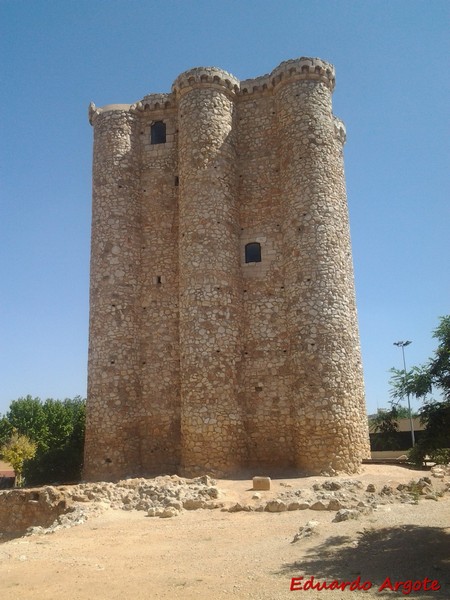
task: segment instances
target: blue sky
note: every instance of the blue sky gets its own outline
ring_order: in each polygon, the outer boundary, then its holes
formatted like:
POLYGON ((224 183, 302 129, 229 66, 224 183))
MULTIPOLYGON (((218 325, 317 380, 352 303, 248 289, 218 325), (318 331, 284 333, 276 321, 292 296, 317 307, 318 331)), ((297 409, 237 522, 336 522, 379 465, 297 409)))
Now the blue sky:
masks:
POLYGON ((449 314, 450 199, 449 158, 449 41, 450 3, 446 0, 276 0, 122 0, 0 0, 0 98, 3 111, 0 127, 0 412, 5 412, 11 400, 24 395, 61 398, 86 394, 92 134, 87 118, 87 104, 132 103, 149 93, 168 92, 178 73, 195 66, 219 66, 241 79, 266 74, 284 60, 301 56, 317 56, 335 64, 337 76, 333 110, 348 126, 345 158, 359 318, 369 413, 387 405, 389 398, 389 368, 402 366, 401 351, 392 344, 398 340, 413 340, 406 350, 407 365, 424 363, 436 345, 431 335, 440 315, 449 314))

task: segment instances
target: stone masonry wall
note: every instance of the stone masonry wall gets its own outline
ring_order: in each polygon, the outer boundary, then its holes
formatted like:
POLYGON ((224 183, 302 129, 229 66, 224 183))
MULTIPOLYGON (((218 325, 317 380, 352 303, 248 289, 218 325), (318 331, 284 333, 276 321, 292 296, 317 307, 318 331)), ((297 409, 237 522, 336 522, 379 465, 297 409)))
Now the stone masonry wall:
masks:
POLYGON ((295 460, 292 435, 290 376, 288 368, 289 344, 286 316, 286 297, 283 268, 283 234, 284 208, 280 188, 280 162, 278 127, 273 94, 266 92, 262 94, 245 94, 239 106, 239 193, 241 236, 241 265, 243 276, 243 359, 241 377, 241 393, 246 410, 249 451, 249 464, 256 467, 262 464, 283 467, 295 466, 295 460), (262 261, 245 263, 245 244, 258 241, 261 245, 262 261))
POLYGON ((178 288, 179 280, 178 257, 178 169, 177 138, 178 119, 175 109, 169 106, 163 109, 156 105, 158 98, 147 97, 150 107, 140 115, 141 167, 141 226, 142 236, 141 261, 141 296, 139 309, 141 313, 140 346, 140 377, 141 381, 140 418, 138 438, 140 442, 140 459, 143 473, 175 472, 179 463, 180 451, 180 373, 178 288), (166 124, 166 143, 151 145, 151 125, 163 119, 166 124))
POLYGON ((89 410, 87 416, 86 439, 86 455, 91 458, 86 461, 85 476, 90 478, 100 471, 106 478, 117 477, 132 464, 140 465, 139 448, 139 429, 141 408, 140 343, 141 316, 140 311, 141 279, 140 261, 142 244, 139 126, 136 116, 121 107, 99 114, 95 124, 93 174, 93 200, 91 264, 89 362, 88 383, 89 410))
POLYGON ((51 486, 32 489, 17 489, 5 491, 0 491, 0 534, 22 534, 31 526, 39 525, 43 527, 47 527, 53 523, 60 515, 65 513, 69 509, 70 505, 63 493, 51 486))
MULTIPOLYGON (((182 469, 189 474, 200 474, 207 470, 230 471, 245 463, 246 450, 242 408, 238 401, 238 372, 241 356, 241 332, 242 312, 237 184, 237 140, 234 92, 217 82, 207 85, 196 75, 193 80, 178 79, 174 86, 179 96, 180 217, 180 340, 181 363, 182 469)), ((214 69, 209 76, 220 78, 223 72, 214 69)))
POLYGON ((343 162, 344 126, 332 115, 331 96, 334 86, 334 68, 319 59, 301 59, 284 62, 269 75, 240 82, 227 72, 214 68, 195 68, 178 76, 170 94, 150 94, 134 105, 90 106, 90 118, 94 131, 93 205, 88 413, 84 476, 88 479, 113 479, 125 476, 181 471, 187 475, 206 473, 225 474, 245 466, 258 470, 294 467, 307 472, 355 472, 369 451, 355 301, 343 162), (156 122, 165 122, 166 142, 151 144, 151 127, 156 122), (261 262, 245 262, 245 245, 257 242, 261 248, 261 262))

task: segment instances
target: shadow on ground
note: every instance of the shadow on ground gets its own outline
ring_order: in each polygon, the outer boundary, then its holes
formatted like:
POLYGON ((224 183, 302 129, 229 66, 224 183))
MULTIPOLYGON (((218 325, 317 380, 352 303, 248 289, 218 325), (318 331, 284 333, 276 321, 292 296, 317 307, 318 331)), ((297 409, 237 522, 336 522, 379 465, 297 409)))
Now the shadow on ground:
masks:
POLYGON ((391 582, 428 579, 438 581, 440 586, 439 591, 412 591, 408 594, 401 588, 396 593, 387 588, 377 593, 381 597, 405 597, 423 600, 433 599, 450 598, 450 530, 444 528, 407 525, 399 527, 378 529, 365 529, 359 532, 356 539, 345 536, 328 537, 323 543, 308 550, 304 560, 283 565, 278 573, 292 577, 304 577, 304 579, 314 576, 315 581, 351 581, 360 576, 362 581, 372 581, 372 591, 377 590, 389 576, 391 582))

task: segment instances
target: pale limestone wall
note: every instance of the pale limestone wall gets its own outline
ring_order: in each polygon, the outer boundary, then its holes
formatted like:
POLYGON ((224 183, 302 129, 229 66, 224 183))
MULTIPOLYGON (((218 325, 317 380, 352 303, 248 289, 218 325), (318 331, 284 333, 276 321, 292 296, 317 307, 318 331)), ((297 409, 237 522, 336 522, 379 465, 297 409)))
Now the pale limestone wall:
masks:
POLYGON ((36 526, 48 527, 61 515, 68 511, 70 505, 62 492, 50 486, 33 489, 16 489, 5 491, 0 491, 0 532, 3 534, 23 534, 29 527, 36 526))
POLYGON ((106 479, 157 472, 224 473, 248 466, 258 469, 295 467, 309 472, 354 472, 369 454, 342 155, 345 128, 330 112, 335 70, 320 59, 299 59, 283 63, 269 75, 240 82, 227 72, 214 68, 191 69, 177 78, 170 94, 152 94, 133 105, 90 106, 90 118, 94 128, 94 160, 88 413, 85 472, 87 479, 106 479), (150 128, 155 121, 165 121, 167 136, 165 144, 150 144, 150 128), (245 264, 245 244, 260 242, 263 261, 245 264))
POLYGON ((243 95, 239 107, 239 192, 241 236, 241 264, 243 276, 243 360, 241 374, 241 394, 247 413, 247 424, 249 451, 248 463, 253 466, 264 465, 289 467, 295 465, 292 432, 290 373, 288 369, 289 341, 286 318, 286 302, 283 267, 283 235, 284 209, 280 189, 280 163, 278 125, 273 94, 266 92, 261 94, 251 93, 243 95), (261 244, 262 261, 258 263, 244 263, 245 244, 256 241, 261 244))

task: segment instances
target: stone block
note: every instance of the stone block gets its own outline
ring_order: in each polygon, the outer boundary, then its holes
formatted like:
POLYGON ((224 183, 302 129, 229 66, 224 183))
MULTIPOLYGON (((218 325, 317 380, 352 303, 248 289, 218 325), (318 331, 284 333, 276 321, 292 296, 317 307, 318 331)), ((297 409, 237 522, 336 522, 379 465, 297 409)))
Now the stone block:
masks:
POLYGON ((271 485, 271 481, 270 477, 255 476, 254 478, 253 476, 253 490, 264 491, 270 490, 271 485))

